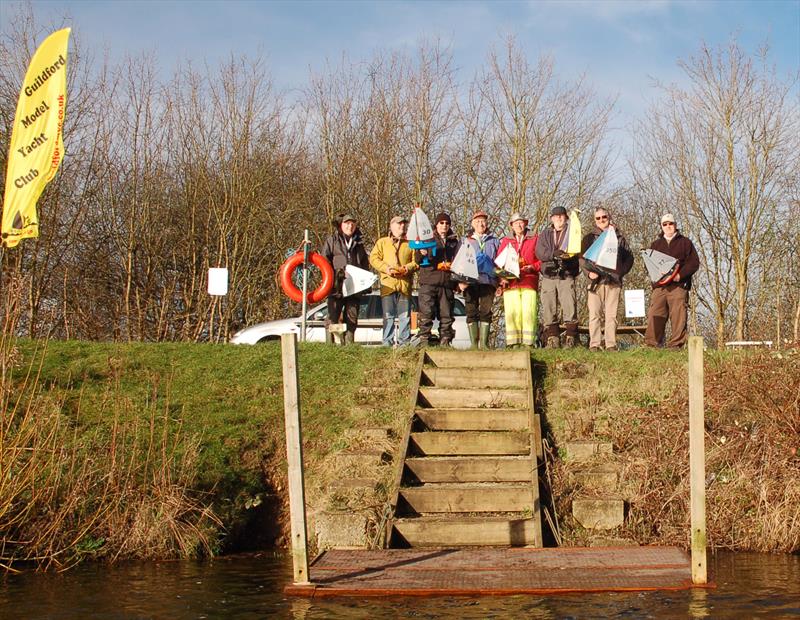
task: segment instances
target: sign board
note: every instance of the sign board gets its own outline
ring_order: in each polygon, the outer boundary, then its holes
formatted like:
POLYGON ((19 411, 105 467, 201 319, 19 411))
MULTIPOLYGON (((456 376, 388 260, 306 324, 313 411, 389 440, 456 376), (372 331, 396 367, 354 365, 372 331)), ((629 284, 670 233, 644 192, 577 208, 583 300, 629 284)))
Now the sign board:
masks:
POLYGON ((624 290, 625 318, 646 317, 645 304, 645 291, 642 289, 637 289, 633 290, 624 290))
POLYGON ((223 296, 227 294, 228 290, 228 272, 227 268, 209 268, 208 277, 208 293, 211 295, 223 296))

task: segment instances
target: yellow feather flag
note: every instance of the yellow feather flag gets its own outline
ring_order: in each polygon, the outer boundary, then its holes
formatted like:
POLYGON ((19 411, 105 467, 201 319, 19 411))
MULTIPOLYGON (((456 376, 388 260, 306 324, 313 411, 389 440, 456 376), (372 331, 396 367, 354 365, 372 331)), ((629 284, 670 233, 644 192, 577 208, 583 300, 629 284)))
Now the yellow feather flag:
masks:
POLYGON ((36 213, 36 204, 47 183, 55 176, 64 154, 62 133, 66 104, 66 61, 70 29, 66 28, 51 34, 39 47, 32 58, 22 86, 12 130, 5 188, 2 219, 2 241, 9 248, 17 245, 22 238, 38 237, 38 221, 36 213))

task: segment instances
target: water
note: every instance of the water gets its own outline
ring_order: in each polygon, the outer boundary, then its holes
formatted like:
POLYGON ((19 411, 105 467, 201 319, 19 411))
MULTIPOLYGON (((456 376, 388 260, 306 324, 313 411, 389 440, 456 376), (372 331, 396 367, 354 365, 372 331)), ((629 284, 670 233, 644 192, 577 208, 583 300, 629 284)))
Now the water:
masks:
POLYGON ((717 584, 717 589, 671 592, 615 593, 542 597, 524 596, 469 598, 459 597, 312 600, 286 597, 281 590, 292 576, 290 561, 281 555, 231 556, 203 563, 191 562, 133 563, 114 566, 85 565, 64 574, 25 574, 8 576, 0 588, 0 618, 165 618, 215 618, 382 619, 397 618, 465 620, 491 618, 768 618, 800 618, 800 556, 721 553, 709 556, 709 574, 717 584))

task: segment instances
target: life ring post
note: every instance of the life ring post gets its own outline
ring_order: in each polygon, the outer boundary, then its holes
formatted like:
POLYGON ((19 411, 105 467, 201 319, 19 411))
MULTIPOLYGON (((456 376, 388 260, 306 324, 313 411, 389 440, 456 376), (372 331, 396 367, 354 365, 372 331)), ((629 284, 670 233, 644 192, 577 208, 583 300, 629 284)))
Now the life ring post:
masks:
POLYGON ((307 298, 308 278, 308 259, 310 242, 308 229, 304 229, 303 252, 302 277, 302 316, 301 323, 300 342, 306 342, 307 324, 307 306, 308 302, 307 298))

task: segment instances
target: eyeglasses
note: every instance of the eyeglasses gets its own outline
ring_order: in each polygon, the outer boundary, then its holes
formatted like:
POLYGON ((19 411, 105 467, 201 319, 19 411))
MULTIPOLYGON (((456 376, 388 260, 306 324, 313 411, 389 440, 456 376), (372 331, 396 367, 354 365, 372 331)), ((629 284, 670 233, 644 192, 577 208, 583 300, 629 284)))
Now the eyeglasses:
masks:
POLYGON ((597 221, 608 220, 610 216, 606 215, 601 215, 603 216, 595 216, 594 220, 595 219, 597 221))
POLYGON ((672 222, 665 222, 660 225, 663 227, 667 227, 671 226, 674 227, 676 223, 672 222))

